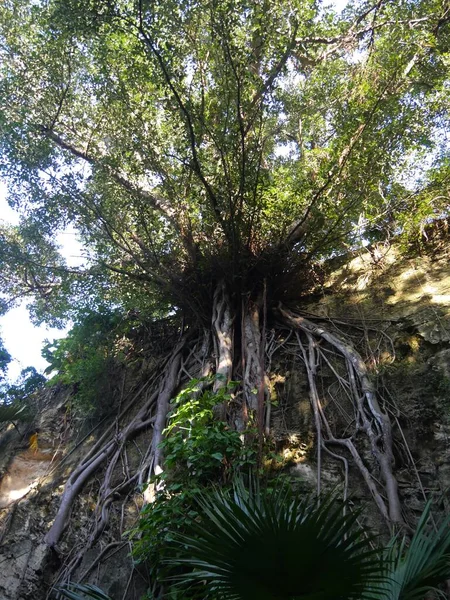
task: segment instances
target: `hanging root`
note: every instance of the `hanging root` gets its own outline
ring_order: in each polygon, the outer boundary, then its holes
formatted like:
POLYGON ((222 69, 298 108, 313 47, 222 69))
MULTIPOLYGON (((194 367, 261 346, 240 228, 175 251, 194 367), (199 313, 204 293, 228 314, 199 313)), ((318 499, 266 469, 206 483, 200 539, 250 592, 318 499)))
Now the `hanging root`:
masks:
POLYGON ((286 325, 297 330, 297 341, 307 371, 311 402, 317 435, 318 469, 318 492, 320 488, 321 450, 330 451, 330 446, 346 448, 360 472, 382 515, 388 523, 403 523, 397 482, 393 470, 393 448, 392 428, 389 416, 380 407, 366 366, 361 356, 351 344, 322 327, 280 306, 279 310, 286 325), (335 434, 328 420, 316 386, 316 370, 320 361, 327 363, 338 379, 343 380, 346 393, 352 404, 354 413, 353 432, 343 437, 335 434), (378 465, 384 485, 384 489, 387 499, 387 505, 378 487, 377 481, 366 466, 355 444, 356 439, 360 431, 364 433, 369 443, 370 450, 378 465), (326 342, 329 348, 336 352, 344 363, 347 374, 345 378, 337 373, 321 346, 320 341, 326 342), (300 334, 305 336, 307 343, 307 350, 303 343, 300 334))
POLYGON ((159 450, 155 442, 149 444, 149 451, 141 457, 141 463, 137 469, 130 471, 127 448, 133 439, 153 426, 154 430, 158 424, 157 439, 161 439, 170 399, 173 395, 178 382, 183 341, 175 349, 166 365, 166 377, 160 378, 159 389, 151 394, 150 389, 158 381, 154 379, 142 386, 119 416, 84 457, 78 466, 71 474, 66 484, 59 509, 53 524, 45 538, 46 544, 52 548, 56 547, 67 524, 73 503, 81 490, 87 482, 103 465, 107 463, 98 492, 97 502, 91 518, 91 530, 87 540, 83 541, 78 551, 74 550, 66 561, 58 577, 60 583, 69 581, 74 572, 81 562, 87 551, 92 548, 108 523, 112 503, 127 495, 143 481, 143 477, 148 478, 151 465, 158 464, 155 459, 159 450), (119 430, 119 423, 128 416, 137 402, 141 401, 146 392, 148 397, 139 410, 123 428, 119 430), (122 476, 119 482, 113 482, 121 466, 122 476))
POLYGON ((170 364, 167 370, 167 374, 164 380, 162 387, 158 396, 157 407, 152 439, 151 448, 154 474, 160 474, 163 470, 162 465, 163 459, 160 445, 162 440, 164 430, 169 409, 169 403, 179 382, 179 376, 181 360, 181 354, 186 340, 182 340, 174 350, 170 364))
MULTIPOLYGON (((151 501, 154 490, 148 483, 152 475, 163 470, 162 440, 170 403, 180 385, 192 378, 204 376, 215 370, 217 376, 213 387, 216 391, 234 378, 242 380, 240 403, 236 400, 228 406, 219 405, 216 416, 245 431, 251 411, 256 419, 261 457, 263 439, 270 434, 270 404, 266 372, 270 371, 273 353, 290 348, 304 363, 308 380, 310 399, 317 437, 318 493, 321 493, 321 471, 324 454, 341 461, 344 471, 344 496, 347 496, 350 462, 357 467, 381 514, 389 525, 402 522, 397 483, 393 470, 392 429, 389 417, 380 407, 365 363, 351 343, 327 329, 280 306, 279 310, 283 323, 290 330, 280 343, 276 329, 266 330, 266 287, 256 301, 246 298, 242 299, 242 315, 236 326, 240 328, 240 349, 236 350, 234 343, 236 324, 226 287, 222 282, 216 288, 213 299, 212 329, 200 332, 197 340, 188 333, 180 339, 169 355, 157 364, 154 377, 142 385, 133 396, 121 403, 122 411, 84 457, 68 479, 55 520, 45 539, 50 548, 56 547, 67 524, 73 503, 81 490, 96 472, 101 472, 96 505, 90 517, 90 525, 84 540, 78 540, 65 560, 58 577, 60 583, 70 581, 89 550, 98 542, 109 521, 111 510, 121 514, 120 536, 127 504, 142 502, 142 496, 137 497, 135 492, 144 490, 144 502, 151 501), (317 386, 323 365, 329 370, 339 387, 336 394, 330 385, 327 392, 317 386), (383 482, 381 487, 368 457, 358 449, 363 439, 378 468, 383 482), (150 429, 153 433, 143 448, 142 439, 150 429), (130 455, 135 457, 130 465, 130 455)), ((107 548, 121 547, 121 541, 108 539, 107 548)))
MULTIPOLYGON (((187 374, 188 378, 202 376, 210 371, 209 355, 210 341, 210 331, 193 341, 190 335, 184 336, 168 357, 158 364, 155 377, 146 382, 125 405, 120 414, 83 458, 66 483, 60 506, 54 522, 45 539, 48 546, 55 549, 68 523, 72 506, 79 492, 94 475, 102 469, 96 505, 90 518, 90 529, 86 538, 79 540, 65 559, 57 578, 58 583, 66 583, 71 580, 86 554, 98 541, 109 521, 112 507, 121 503, 121 522, 123 522, 126 503, 133 502, 136 492, 147 486, 150 477, 162 468, 163 458, 160 447, 170 405, 170 399, 174 397, 183 374, 187 374), (150 429, 154 429, 146 451, 142 452, 134 440, 150 429), (130 444, 141 454, 139 464, 131 467, 128 455, 130 444), (131 417, 136 404, 143 402, 141 408, 131 417), (184 358, 186 346, 190 350, 184 358)), ((152 486, 148 486, 149 493, 144 492, 144 500, 148 502, 152 486)))
MULTIPOLYGON (((73 502, 87 481, 101 466, 108 458, 117 463, 117 457, 126 442, 134 437, 141 431, 150 427, 154 420, 152 413, 153 406, 157 398, 157 394, 152 394, 130 423, 120 432, 110 438, 112 426, 108 429, 81 461, 77 468, 72 472, 66 483, 58 512, 51 528, 45 537, 45 543, 50 547, 54 548, 60 539, 67 522, 73 502)), ((141 396, 145 390, 141 389, 134 399, 118 418, 117 422, 124 416, 141 396)))
MULTIPOLYGON (((56 518, 45 538, 47 545, 52 548, 56 547, 67 524, 74 501, 87 482, 102 468, 101 481, 99 486, 96 505, 92 515, 90 533, 77 549, 73 548, 58 577, 59 582, 69 581, 88 550, 94 546, 109 521, 111 507, 121 498, 130 499, 134 489, 145 487, 153 474, 159 474, 163 469, 163 458, 161 444, 171 399, 175 394, 182 377, 188 378, 207 375, 212 368, 209 354, 211 331, 207 331, 194 342, 188 334, 182 338, 166 360, 158 365, 158 374, 155 379, 142 387, 117 418, 81 461, 67 481, 56 518), (149 429, 154 430, 146 451, 142 452, 139 467, 130 468, 127 450, 135 438, 149 429), (146 392, 149 396, 133 417, 132 409, 146 392), (122 475, 117 483, 117 474, 121 469, 122 475), (124 420, 129 421, 122 426, 124 420)), ((214 296, 212 330, 215 353, 217 378, 215 384, 216 389, 227 384, 231 380, 233 368, 234 319, 225 285, 221 283, 217 286, 214 296)), ((144 501, 150 501, 153 490, 149 485, 144 492, 144 501)), ((226 419, 226 407, 222 407, 222 416, 226 419)))
POLYGON ((231 380, 233 364, 234 319, 231 312, 228 294, 224 283, 222 282, 216 289, 213 301, 213 314, 212 323, 213 329, 216 360, 216 374, 219 375, 215 384, 215 390, 225 385, 231 380))

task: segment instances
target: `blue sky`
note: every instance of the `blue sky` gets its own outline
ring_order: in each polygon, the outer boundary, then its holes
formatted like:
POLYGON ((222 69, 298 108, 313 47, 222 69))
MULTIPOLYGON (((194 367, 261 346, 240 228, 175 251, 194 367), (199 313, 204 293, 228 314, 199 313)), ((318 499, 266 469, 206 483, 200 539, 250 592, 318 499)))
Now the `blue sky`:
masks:
MULTIPOLYGON (((8 371, 8 378, 13 382, 19 375, 21 370, 29 366, 34 366, 38 371, 42 372, 48 364, 41 356, 41 350, 46 339, 52 340, 64 336, 67 330, 60 330, 42 326, 38 327, 33 326, 29 318, 25 300, 0 319, 0 333, 6 348, 13 358, 8 371)), ((59 233, 58 239, 62 249, 62 253, 71 266, 81 263, 81 247, 77 240, 75 231, 69 230, 59 233)), ((6 200, 6 186, 0 182, 0 220, 15 225, 19 220, 19 215, 10 208, 6 200)))

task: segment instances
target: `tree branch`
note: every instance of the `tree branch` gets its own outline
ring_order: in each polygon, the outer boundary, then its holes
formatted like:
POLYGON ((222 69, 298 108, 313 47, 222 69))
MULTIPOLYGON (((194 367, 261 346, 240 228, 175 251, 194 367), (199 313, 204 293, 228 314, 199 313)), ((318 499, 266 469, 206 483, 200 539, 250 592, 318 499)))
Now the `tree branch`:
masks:
POLYGON ((139 5, 139 21, 138 30, 142 40, 149 49, 156 59, 165 80, 170 90, 174 97, 183 116, 187 127, 190 146, 193 162, 193 167, 206 192, 210 202, 210 205, 217 220, 226 236, 229 237, 228 228, 221 214, 217 197, 212 187, 205 176, 198 156, 197 147, 197 142, 192 117, 186 105, 183 101, 174 83, 161 54, 158 50, 155 44, 144 28, 142 14, 142 3, 140 0, 139 5))
POLYGON ((54 131, 44 126, 40 126, 39 129, 44 135, 56 143, 57 146, 67 151, 74 156, 83 160, 92 165, 105 171, 114 181, 131 194, 145 201, 153 208, 169 219, 171 223, 175 225, 177 230, 180 230, 176 219, 177 211, 169 205, 166 199, 154 193, 152 193, 137 186, 92 155, 84 151, 77 148, 54 131))

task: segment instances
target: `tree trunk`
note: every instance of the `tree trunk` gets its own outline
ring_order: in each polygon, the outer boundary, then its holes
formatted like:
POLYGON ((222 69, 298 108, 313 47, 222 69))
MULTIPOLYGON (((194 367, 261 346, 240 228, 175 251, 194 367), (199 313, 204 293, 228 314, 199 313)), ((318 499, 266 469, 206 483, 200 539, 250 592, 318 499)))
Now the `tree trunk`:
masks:
MULTIPOLYGON (((233 367, 234 323, 234 316, 231 309, 229 294, 223 281, 217 285, 214 295, 213 302, 212 323, 214 348, 216 367, 216 378, 213 389, 216 391, 228 384, 232 378, 233 367)), ((226 420, 227 414, 227 406, 223 403, 219 403, 216 408, 216 417, 222 420, 226 420)))

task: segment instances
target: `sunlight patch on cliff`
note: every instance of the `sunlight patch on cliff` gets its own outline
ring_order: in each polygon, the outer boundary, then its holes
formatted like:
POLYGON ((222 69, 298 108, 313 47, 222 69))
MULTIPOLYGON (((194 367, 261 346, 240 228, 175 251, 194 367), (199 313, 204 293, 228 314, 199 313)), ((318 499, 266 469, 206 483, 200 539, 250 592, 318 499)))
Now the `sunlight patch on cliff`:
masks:
POLYGON ((28 450, 14 458, 0 484, 0 509, 3 508, 27 495, 33 489, 38 486, 40 479, 47 474, 52 460, 52 453, 47 453, 41 452, 33 453, 28 450))

